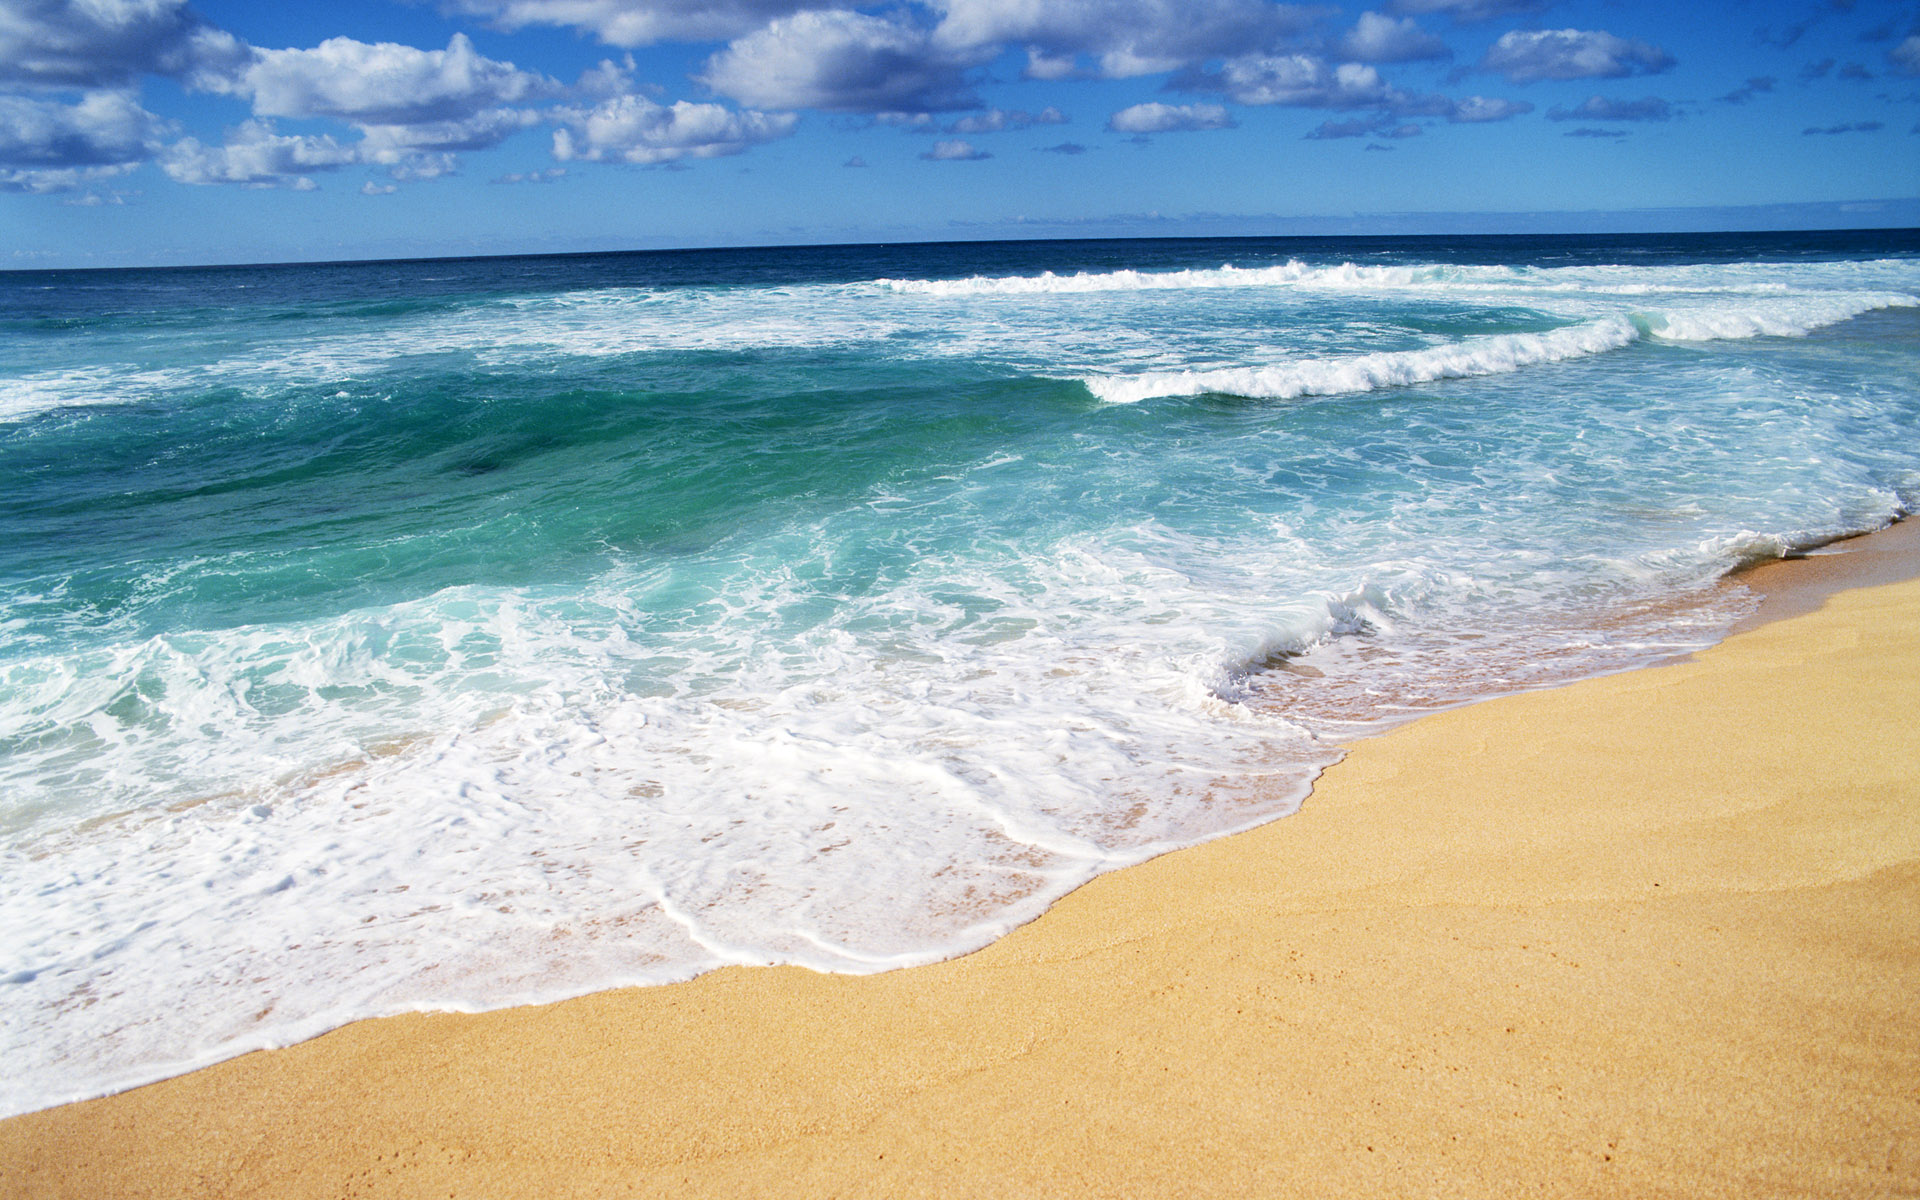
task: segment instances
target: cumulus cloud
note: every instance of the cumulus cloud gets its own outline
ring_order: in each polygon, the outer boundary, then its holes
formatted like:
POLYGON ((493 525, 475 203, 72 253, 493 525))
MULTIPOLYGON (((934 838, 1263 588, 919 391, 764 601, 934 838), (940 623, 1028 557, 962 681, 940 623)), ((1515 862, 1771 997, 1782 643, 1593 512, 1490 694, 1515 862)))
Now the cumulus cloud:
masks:
POLYGON ((1861 121, 1863 122, 1842 123, 1824 127, 1810 127, 1803 129, 1803 135, 1834 135, 1858 132, 1863 133, 1875 132, 1883 128, 1883 123, 1879 121, 1861 121))
POLYGON ((1113 113, 1105 127, 1112 132, 1140 135, 1179 131, 1204 131, 1235 127, 1235 123, 1223 106, 1206 104, 1175 106, 1157 102, 1146 102, 1113 113))
POLYGON ((1120 78, 1166 72, 1214 58, 1274 47, 1284 38, 1306 31, 1320 15, 1315 9, 1257 0, 988 0, 938 0, 944 14, 936 35, 945 46, 972 48, 1024 45, 1029 51, 1029 77, 1060 79, 1074 72, 1079 55, 1094 59, 1102 76, 1120 78))
POLYGON ((245 56, 244 44, 193 14, 182 0, 13 0, 0 8, 0 83, 86 88, 132 85, 143 74, 189 77, 203 69, 222 70, 245 56))
POLYGON ((488 109, 559 92, 558 85, 545 77, 478 54, 467 36, 455 33, 444 50, 424 50, 392 43, 367 43, 343 37, 329 39, 312 49, 254 50, 250 60, 215 89, 250 99, 256 117, 329 117, 367 125, 408 125, 465 121, 488 109))
POLYGON ((513 30, 532 25, 562 26, 590 32, 604 42, 623 47, 637 47, 663 41, 720 41, 744 35, 773 21, 804 10, 835 7, 834 2, 810 3, 805 0, 566 0, 453 0, 445 6, 452 11, 486 18, 502 29, 513 30))
POLYGON ((121 91, 91 91, 74 103, 0 94, 0 191, 46 194, 71 191, 130 171, 155 153, 168 126, 121 91))
POLYGON ((1053 153, 1068 156, 1077 156, 1087 152, 1087 147, 1081 144, 1069 141, 1060 143, 1052 146, 1040 148, 1040 152, 1053 153))
POLYGON ((1450 58, 1452 52, 1440 38, 1420 28, 1410 16, 1399 19, 1369 11, 1361 14, 1354 29, 1340 41, 1340 54, 1345 58, 1361 62, 1389 63, 1450 58))
POLYGON ((1501 121, 1532 112, 1535 106, 1528 102, 1472 95, 1456 102, 1451 111, 1445 114, 1449 121, 1455 123, 1487 123, 1501 121))
POLYGON ((1502 74, 1514 83, 1589 78, 1614 78, 1663 72, 1675 64, 1673 57, 1657 46, 1635 39, 1624 39, 1607 32, 1563 29, 1538 31, 1512 31, 1505 34, 1490 47, 1481 61, 1481 69, 1502 74))
POLYGON ((1058 108, 1050 106, 1036 113, 1019 110, 990 109, 983 113, 969 115, 951 123, 944 130, 948 133, 971 135, 1026 129, 1037 125, 1054 125, 1067 123, 1068 119, 1058 108))
POLYGON ((734 42, 708 60, 698 82, 750 106, 774 109, 814 108, 827 111, 868 113, 949 111, 977 107, 978 103, 963 73, 992 55, 941 45, 928 32, 903 19, 882 18, 851 11, 802 12, 775 22, 734 42))
POLYGON ((1556 105, 1547 112, 1547 119, 1558 122, 1589 120, 1626 122, 1669 121, 1674 114, 1669 102, 1661 98, 1650 96, 1637 100, 1614 100, 1595 95, 1570 109, 1556 105))
POLYGON ((1356 63, 1331 64, 1317 56, 1301 54, 1273 56, 1246 56, 1225 61, 1216 72, 1188 73, 1176 82, 1185 89, 1220 91, 1239 104, 1264 106, 1268 105, 1336 109, 1376 108, 1403 116, 1444 116, 1454 109, 1453 102, 1441 96, 1424 96, 1407 93, 1387 85, 1373 66, 1356 63))
POLYGON ((919 155, 923 159, 933 161, 979 161, 993 157, 990 153, 980 150, 963 140, 943 140, 935 143, 930 150, 919 155))
POLYGON ((165 150, 157 161, 168 176, 178 182, 200 185, 227 183, 256 187, 288 187, 298 190, 314 190, 313 174, 335 170, 359 160, 356 148, 341 144, 330 136, 279 135, 269 121, 252 120, 231 131, 222 146, 210 147, 190 137, 165 150))
POLYGON ((615 161, 638 164, 672 163, 685 158, 711 158, 739 154, 751 146, 789 136, 798 121, 796 115, 730 110, 719 104, 681 101, 667 107, 637 94, 608 99, 591 108, 564 110, 559 115, 564 125, 553 134, 553 156, 560 161, 615 161))
POLYGON ((1548 5, 1547 0, 1392 0, 1387 6, 1388 11, 1397 14, 1421 15, 1444 12, 1457 24, 1476 23, 1506 16, 1525 15, 1543 11, 1548 5))
POLYGON ((62 168, 116 166, 145 160, 156 148, 165 124, 123 92, 94 90, 74 104, 18 96, 0 95, 0 165, 24 168, 62 168))
POLYGON ((360 193, 366 196, 376 196, 392 194, 398 190, 398 186, 394 184, 378 184, 372 181, 367 181, 361 186, 360 193))

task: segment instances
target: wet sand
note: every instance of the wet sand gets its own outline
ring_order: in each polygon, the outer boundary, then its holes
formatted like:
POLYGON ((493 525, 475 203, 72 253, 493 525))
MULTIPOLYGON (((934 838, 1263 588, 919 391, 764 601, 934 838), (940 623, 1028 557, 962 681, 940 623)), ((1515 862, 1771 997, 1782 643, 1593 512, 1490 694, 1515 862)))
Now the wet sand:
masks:
POLYGON ((1880 584, 1827 596, 1819 610, 1757 626, 1689 661, 1441 712, 1357 745, 1296 816, 1098 879, 1003 941, 956 962, 862 978, 734 968, 671 987, 613 992, 533 1009, 378 1020, 127 1093, 0 1122, 0 1196, 859 1196, 1744 1197, 1920 1195, 1920 580, 1920 522, 1857 545, 1894 564, 1876 575, 1853 553, 1753 572, 1776 614, 1818 604, 1815 579, 1880 584))

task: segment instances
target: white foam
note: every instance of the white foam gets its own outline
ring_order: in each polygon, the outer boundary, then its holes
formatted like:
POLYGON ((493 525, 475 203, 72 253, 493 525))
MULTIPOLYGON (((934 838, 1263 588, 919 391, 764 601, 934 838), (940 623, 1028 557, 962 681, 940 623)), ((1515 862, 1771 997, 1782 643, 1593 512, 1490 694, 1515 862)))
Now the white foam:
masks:
POLYGON ((1380 388, 1512 372, 1531 365, 1563 361, 1620 348, 1639 338, 1639 330, 1626 318, 1614 318, 1537 334, 1511 334, 1470 340, 1426 349, 1308 360, 1264 367, 1191 372, 1162 372, 1133 376, 1090 377, 1082 381, 1097 398, 1108 403, 1132 403, 1154 397, 1219 393, 1269 399, 1362 392, 1380 388))

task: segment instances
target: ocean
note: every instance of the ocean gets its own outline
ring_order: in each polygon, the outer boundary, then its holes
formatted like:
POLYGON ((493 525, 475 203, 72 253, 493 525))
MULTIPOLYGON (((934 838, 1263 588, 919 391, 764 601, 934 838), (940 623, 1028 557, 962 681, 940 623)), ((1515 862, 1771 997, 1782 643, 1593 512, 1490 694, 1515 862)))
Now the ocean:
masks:
POLYGON ((1096 874, 1293 812, 1345 742, 1426 711, 1662 660, 1711 644, 1755 604, 1728 573, 1886 524, 1920 505, 1920 231, 1647 236, 1085 241, 784 248, 260 267, 0 273, 0 1057, 0 1115, 98 1095, 384 1013, 501 1007, 760 962, 864 973, 946 958, 986 945, 1096 874))

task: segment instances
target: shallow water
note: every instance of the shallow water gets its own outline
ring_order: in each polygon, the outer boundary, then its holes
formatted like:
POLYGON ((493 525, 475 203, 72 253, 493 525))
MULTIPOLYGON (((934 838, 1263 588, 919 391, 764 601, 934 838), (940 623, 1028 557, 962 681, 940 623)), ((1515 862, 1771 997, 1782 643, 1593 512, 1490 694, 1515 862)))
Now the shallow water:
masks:
POLYGON ((1433 707, 1653 660, 1711 642, 1750 605, 1713 582, 1737 564, 1885 523, 1920 497, 1920 238, 1873 234, 1629 238, 1202 241, 859 247, 232 269, 0 275, 0 1002, 7 1113, 125 1086, 383 1012, 497 1006, 760 961, 860 972, 937 959, 983 945, 1097 872, 1291 811, 1345 736, 1433 707))

